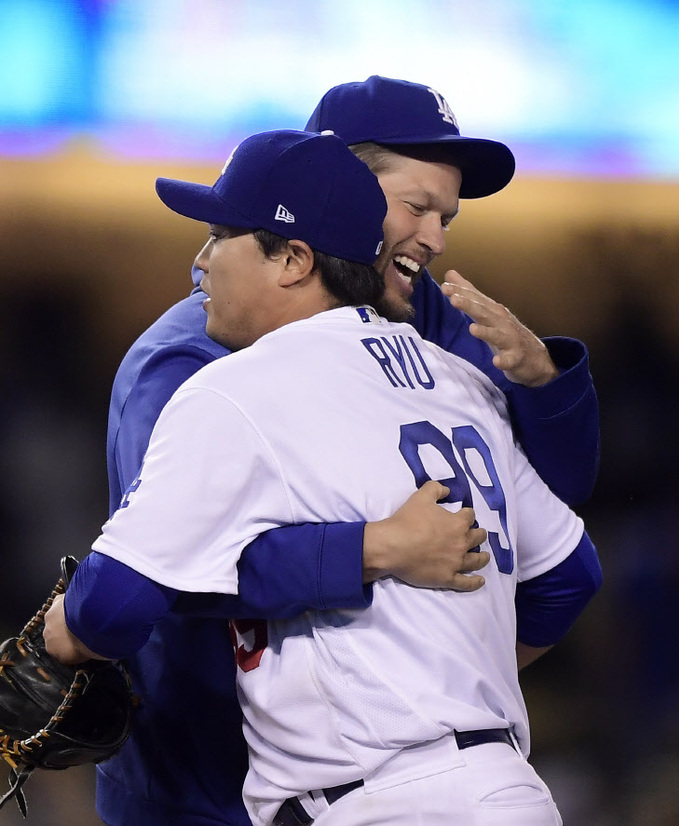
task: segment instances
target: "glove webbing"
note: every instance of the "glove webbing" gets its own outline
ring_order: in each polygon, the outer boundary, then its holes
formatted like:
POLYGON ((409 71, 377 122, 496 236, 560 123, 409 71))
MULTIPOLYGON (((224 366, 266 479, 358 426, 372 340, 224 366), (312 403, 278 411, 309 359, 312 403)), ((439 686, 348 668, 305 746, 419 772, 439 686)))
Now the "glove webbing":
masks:
POLYGON ((33 771, 34 767, 25 765, 21 770, 11 768, 9 776, 10 788, 8 792, 0 798, 0 810, 8 800, 15 798, 23 817, 27 818, 27 806, 22 787, 28 779, 33 771))
MULTIPOLYGON (((9 780, 10 788, 0 799, 0 810, 8 800, 15 798, 23 817, 27 818, 27 803, 22 789, 35 767, 25 762, 24 755, 32 751, 31 744, 39 746, 41 738, 49 737, 49 727, 62 719, 62 713, 69 708, 71 700, 80 693, 87 682, 87 673, 79 670, 66 696, 47 726, 35 735, 23 741, 16 740, 6 735, 0 738, 0 755, 10 766, 9 780)), ((17 642, 17 648, 21 651, 23 642, 43 626, 45 615, 58 595, 64 593, 72 575, 74 558, 68 556, 61 561, 62 575, 45 603, 23 628, 17 642)), ((15 662, 4 658, 0 663, 0 674, 3 669, 12 667, 15 662)))
POLYGON ((89 681, 89 674, 83 670, 78 670, 72 684, 63 701, 45 728, 23 741, 12 739, 7 735, 0 740, 0 753, 5 761, 9 763, 11 767, 9 777, 10 789, 0 800, 0 810, 9 799, 15 798, 24 818, 26 817, 27 807, 25 797, 21 788, 28 779, 35 767, 26 763, 26 758, 35 746, 41 747, 43 739, 50 737, 50 730, 63 719, 63 714, 71 708, 72 701, 78 697, 89 681))

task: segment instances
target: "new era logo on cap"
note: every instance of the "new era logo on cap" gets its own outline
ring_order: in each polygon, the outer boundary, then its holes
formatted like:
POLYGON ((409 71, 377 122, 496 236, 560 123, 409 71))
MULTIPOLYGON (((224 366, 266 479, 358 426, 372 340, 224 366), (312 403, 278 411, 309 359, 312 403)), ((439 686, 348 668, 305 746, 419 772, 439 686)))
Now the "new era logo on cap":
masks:
POLYGON ((281 204, 279 204, 276 211, 275 218, 276 221, 281 221, 285 223, 295 223, 295 218, 293 214, 281 204))

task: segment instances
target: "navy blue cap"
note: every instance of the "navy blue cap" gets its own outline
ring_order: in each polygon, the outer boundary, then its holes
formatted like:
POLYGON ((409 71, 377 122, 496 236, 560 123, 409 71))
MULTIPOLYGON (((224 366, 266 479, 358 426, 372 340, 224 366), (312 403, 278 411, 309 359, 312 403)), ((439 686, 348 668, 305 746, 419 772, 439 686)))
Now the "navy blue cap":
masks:
POLYGON ((315 250, 346 260, 372 265, 376 260, 383 238, 382 226, 387 209, 386 200, 377 179, 364 163, 351 153, 342 140, 331 133, 313 134, 292 130, 263 132, 247 138, 234 151, 213 186, 161 178, 156 180, 156 191, 163 202, 172 210, 187 217, 207 223, 247 229, 265 229, 285 238, 305 241, 315 250))
POLYGON ((509 148, 502 143, 486 139, 461 136, 456 119, 448 103, 439 92, 425 85, 373 75, 365 81, 342 84, 332 88, 322 97, 306 126, 309 131, 333 130, 349 145, 368 141, 387 146, 441 145, 451 149, 451 164, 460 168, 462 175, 460 197, 469 199, 483 197, 497 192, 509 183, 515 171, 515 159, 509 148))

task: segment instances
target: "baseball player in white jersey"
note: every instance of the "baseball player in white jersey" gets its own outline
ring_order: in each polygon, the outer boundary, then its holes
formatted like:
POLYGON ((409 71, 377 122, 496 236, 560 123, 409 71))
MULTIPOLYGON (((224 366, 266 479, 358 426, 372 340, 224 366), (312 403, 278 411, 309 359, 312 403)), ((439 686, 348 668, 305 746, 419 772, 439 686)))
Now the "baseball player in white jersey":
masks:
POLYGON ((165 587, 184 591, 237 593, 240 551, 260 532, 283 524, 383 519, 428 479, 445 485, 444 508, 473 508, 491 554, 483 589, 466 594, 412 587, 392 577, 378 581, 368 610, 311 612, 289 620, 232 623, 251 766, 243 794, 254 825, 360 826, 430 824, 549 826, 562 823, 549 791, 526 760, 529 748, 528 720, 517 677, 514 594, 517 582, 541 576, 565 561, 586 538, 582 521, 547 489, 514 443, 502 393, 473 366, 422 340, 410 325, 390 323, 349 293, 344 299, 318 280, 319 252, 367 266, 379 250, 385 201, 370 172, 335 137, 286 132, 251 138, 239 147, 214 188, 160 179, 158 194, 174 211, 212 224, 212 237, 198 258, 207 295, 208 333, 237 352, 200 370, 177 391, 159 418, 140 476, 92 549, 165 587), (277 253, 257 252, 252 229, 278 227, 285 241, 277 253))

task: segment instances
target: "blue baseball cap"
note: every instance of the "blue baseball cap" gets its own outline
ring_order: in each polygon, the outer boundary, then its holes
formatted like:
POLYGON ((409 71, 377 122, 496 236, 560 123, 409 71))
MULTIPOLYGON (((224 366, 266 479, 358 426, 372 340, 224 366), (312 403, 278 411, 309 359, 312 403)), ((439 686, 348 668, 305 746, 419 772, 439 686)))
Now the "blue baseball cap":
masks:
POLYGON ((500 142, 484 139, 461 136, 456 118, 447 102, 439 92, 425 85, 374 75, 364 81, 341 84, 330 89, 321 99, 306 126, 309 131, 333 130, 349 145, 368 141, 387 146, 441 145, 450 148, 451 164, 460 168, 462 175, 460 197, 469 199, 483 197, 499 191, 509 183, 515 171, 515 159, 509 148, 500 142))
POLYGON ((386 200, 377 179, 364 163, 354 156, 341 139, 330 132, 319 134, 290 130, 263 132, 249 137, 236 147, 213 186, 161 178, 156 180, 156 190, 161 200, 175 212, 201 222, 247 229, 265 229, 285 238, 305 241, 315 250, 346 260, 372 265, 378 256, 383 238, 382 226, 387 210, 386 200))

